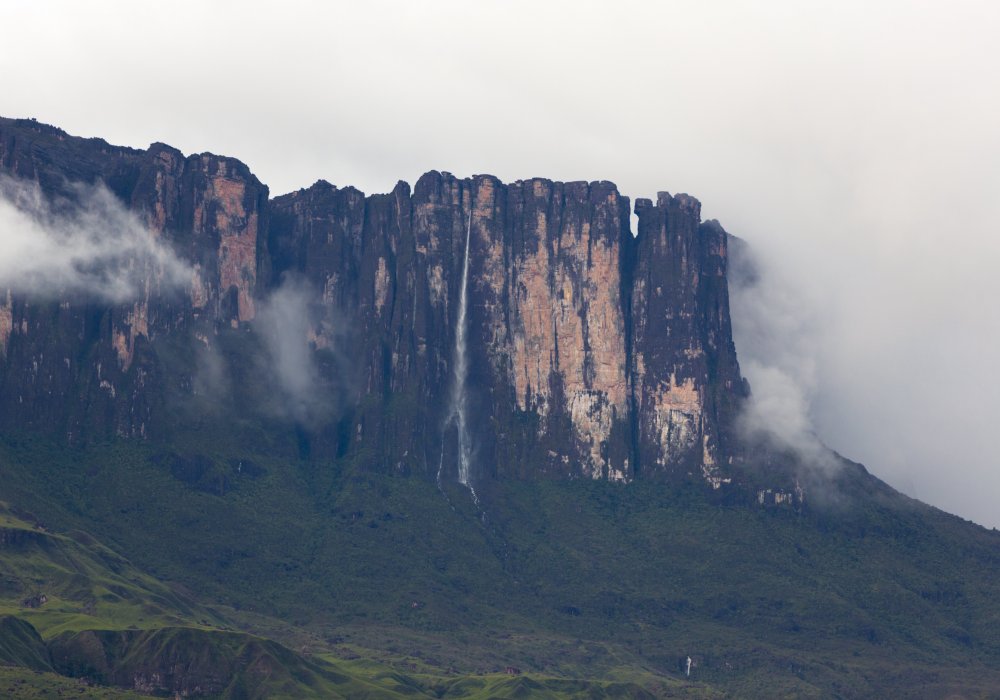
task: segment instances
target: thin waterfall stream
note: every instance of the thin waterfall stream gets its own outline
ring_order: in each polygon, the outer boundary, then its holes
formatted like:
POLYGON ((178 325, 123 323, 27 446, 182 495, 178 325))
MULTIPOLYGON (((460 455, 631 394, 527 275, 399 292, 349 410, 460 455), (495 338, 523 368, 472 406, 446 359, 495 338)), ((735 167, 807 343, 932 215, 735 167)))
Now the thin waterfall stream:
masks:
MULTIPOLYGON (((458 312, 455 340, 453 380, 450 403, 450 410, 445 425, 455 424, 457 431, 458 453, 458 481, 469 488, 474 501, 478 504, 478 498, 470 480, 470 472, 472 457, 472 446, 468 431, 467 408, 467 382, 468 372, 467 339, 468 278, 471 241, 472 207, 470 200, 470 210, 468 219, 463 260, 458 312)), ((438 482, 440 486, 444 452, 442 444, 442 458, 438 473, 438 482)))

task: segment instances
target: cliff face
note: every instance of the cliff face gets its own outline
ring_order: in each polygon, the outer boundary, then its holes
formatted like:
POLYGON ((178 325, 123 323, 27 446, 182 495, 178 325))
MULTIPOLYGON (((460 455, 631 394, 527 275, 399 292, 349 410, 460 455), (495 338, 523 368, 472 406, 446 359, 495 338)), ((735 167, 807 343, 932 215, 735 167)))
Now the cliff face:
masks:
POLYGON ((0 120, 0 172, 37 184, 47 198, 78 198, 78 185, 102 183, 146 224, 149 230, 189 262, 193 271, 190 287, 179 297, 160 287, 161 270, 149 266, 138 294, 126 303, 112 305, 93 298, 68 294, 57 298, 22 295, 8 288, 2 314, 0 395, 5 431, 60 429, 70 441, 86 436, 144 436, 151 429, 164 378, 150 343, 159 335, 181 330, 193 332, 198 322, 235 325, 253 319, 259 267, 266 254, 263 236, 258 235, 266 223, 267 190, 240 161, 205 154, 187 157, 165 145, 155 144, 145 151, 114 147, 96 139, 73 138, 52 127, 25 121, 0 120))
POLYGON ((412 189, 400 182, 390 194, 368 196, 323 182, 269 201, 267 190, 239 161, 205 154, 186 157, 163 144, 142 152, 76 138, 33 122, 0 120, 0 172, 37 182, 48 195, 72 193, 71 182, 103 183, 190 266, 192 280, 180 294, 163 292, 151 267, 140 294, 122 304, 64 298, 41 299, 13 290, 0 290, 0 428, 61 431, 73 439, 156 436, 169 384, 197 375, 198 367, 167 371, 166 339, 189 338, 210 348, 226 335, 259 335, 258 311, 275 289, 292 282, 307 290, 317 313, 310 313, 303 337, 327 374, 339 374, 337 410, 313 425, 296 427, 315 453, 358 460, 371 468, 446 476, 455 474, 457 437, 450 422, 462 269, 469 239, 466 396, 476 476, 583 477, 626 481, 641 476, 704 479, 717 488, 731 478, 736 414, 746 394, 731 337, 726 274, 727 235, 715 222, 701 223, 699 202, 684 194, 637 201, 638 236, 629 231, 629 201, 610 182, 564 183, 538 179, 505 184, 490 176, 458 179, 446 173, 427 172, 412 189))
POLYGON ((639 462, 650 472, 699 471, 716 489, 729 478, 721 467, 730 461, 738 449, 732 428, 741 402, 748 392, 740 376, 731 329, 726 273, 727 255, 727 234, 716 222, 700 223, 700 203, 690 196, 659 193, 656 204, 642 199, 635 204, 640 224, 632 258, 631 291, 631 333, 632 349, 630 370, 638 435, 639 462))

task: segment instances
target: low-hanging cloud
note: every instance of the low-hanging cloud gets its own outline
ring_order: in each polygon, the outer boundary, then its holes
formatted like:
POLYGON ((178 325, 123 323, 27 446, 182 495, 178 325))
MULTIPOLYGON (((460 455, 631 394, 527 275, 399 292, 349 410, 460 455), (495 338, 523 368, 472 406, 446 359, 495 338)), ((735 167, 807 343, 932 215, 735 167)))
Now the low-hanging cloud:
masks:
POLYGON ((260 337, 267 356, 267 375, 275 387, 274 401, 270 408, 277 414, 310 428, 316 428, 335 408, 335 395, 322 373, 310 336, 321 322, 323 314, 309 286, 300 280, 288 278, 259 305, 253 327, 260 337))
POLYGON ((82 295, 116 303, 138 297, 150 281, 164 291, 182 288, 191 283, 192 269, 160 240, 102 184, 91 185, 77 184, 69 186, 70 197, 47 197, 36 183, 0 175, 0 287, 19 293, 44 296, 82 295))
POLYGON ((811 414, 811 408, 817 384, 816 320, 813 306, 801 290, 756 255, 748 244, 738 239, 731 239, 731 302, 734 339, 740 354, 741 371, 750 382, 752 395, 740 417, 740 429, 748 438, 768 441, 780 449, 791 450, 804 467, 828 471, 837 464, 835 458, 818 437, 811 414))

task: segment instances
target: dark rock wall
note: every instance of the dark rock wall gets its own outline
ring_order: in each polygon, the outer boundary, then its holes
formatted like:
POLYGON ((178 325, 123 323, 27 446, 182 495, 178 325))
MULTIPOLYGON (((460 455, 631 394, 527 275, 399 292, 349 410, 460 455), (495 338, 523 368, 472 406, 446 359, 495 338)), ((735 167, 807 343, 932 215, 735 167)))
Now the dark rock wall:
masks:
POLYGON ((555 182, 538 178, 505 185, 489 175, 458 179, 447 173, 427 172, 412 189, 401 181, 391 193, 371 196, 322 182, 269 201, 267 189, 238 161, 206 154, 187 156, 159 143, 142 152, 73 137, 35 122, 0 120, 0 171, 36 182, 50 195, 72 193, 71 183, 103 183, 192 267, 191 284, 183 293, 164 294, 154 269, 140 297, 118 306, 95 300, 29 298, 0 289, 0 428, 58 430, 71 440, 117 436, 155 437, 167 376, 157 349, 157 338, 179 336, 210 347, 218 333, 253 330, 258 310, 273 290, 290 283, 306 290, 320 312, 311 316, 306 340, 331 372, 343 374, 337 414, 309 430, 319 455, 348 457, 374 469, 454 476, 455 430, 447 428, 466 231, 470 232, 467 392, 475 451, 474 476, 583 477, 625 481, 642 476, 705 478, 715 487, 726 481, 736 448, 733 420, 745 395, 731 336, 726 275, 726 234, 715 222, 701 223, 699 202, 686 195, 660 194, 657 201, 637 200, 638 236, 629 232, 629 201, 609 182, 555 182))
POLYGON ((160 270, 150 268, 139 294, 127 304, 112 305, 101 300, 73 294, 26 298, 1 290, 5 302, 0 310, 0 351, 3 355, 3 370, 0 374, 0 407, 8 430, 19 427, 63 431, 70 441, 89 435, 146 436, 154 427, 154 408, 165 381, 149 343, 159 335, 183 328, 203 338, 208 336, 196 326, 235 325, 254 318, 259 264, 266 257, 265 236, 268 191, 240 161, 205 154, 187 157, 159 143, 144 151, 109 146, 101 140, 73 138, 55 128, 27 121, 0 120, 0 171, 37 184, 49 198, 80 196, 76 185, 102 183, 144 222, 151 232, 193 266, 191 286, 180 295, 159 288, 160 270))

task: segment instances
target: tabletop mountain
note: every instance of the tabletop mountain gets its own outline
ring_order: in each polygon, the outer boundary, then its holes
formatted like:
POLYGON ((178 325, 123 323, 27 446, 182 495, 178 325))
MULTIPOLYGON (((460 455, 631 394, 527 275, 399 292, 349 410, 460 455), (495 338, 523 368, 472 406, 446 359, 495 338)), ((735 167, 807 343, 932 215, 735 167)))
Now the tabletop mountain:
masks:
POLYGON ((1000 560, 997 535, 906 498, 831 451, 819 466, 793 451, 751 439, 739 427, 751 390, 741 375, 731 330, 728 269, 733 240, 716 221, 701 222, 699 201, 683 193, 630 202, 611 182, 502 181, 435 171, 376 196, 323 182, 277 198, 238 160, 209 154, 187 155, 161 143, 142 151, 76 137, 33 120, 0 119, 0 221, 11 259, 0 261, 0 500, 0 637, 0 663, 45 672, 45 684, 65 682, 55 672, 146 692, 226 696, 504 697, 941 696, 955 691, 987 696, 1000 685, 1000 560))

